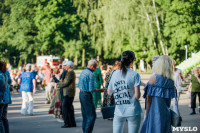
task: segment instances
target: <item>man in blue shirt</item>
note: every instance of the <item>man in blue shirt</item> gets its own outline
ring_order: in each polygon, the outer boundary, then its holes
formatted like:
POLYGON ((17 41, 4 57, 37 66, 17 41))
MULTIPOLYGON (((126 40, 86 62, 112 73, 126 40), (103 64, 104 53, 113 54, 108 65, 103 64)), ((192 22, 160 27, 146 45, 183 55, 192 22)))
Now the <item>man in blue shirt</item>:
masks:
POLYGON ((95 108, 93 101, 92 92, 100 91, 104 91, 105 90, 101 89, 96 90, 94 78, 93 71, 95 71, 97 67, 97 61, 93 59, 88 62, 88 68, 82 71, 79 78, 78 86, 80 89, 79 99, 80 99, 82 115, 83 119, 82 125, 83 133, 92 133, 92 132, 94 125, 96 117, 96 113, 95 108))

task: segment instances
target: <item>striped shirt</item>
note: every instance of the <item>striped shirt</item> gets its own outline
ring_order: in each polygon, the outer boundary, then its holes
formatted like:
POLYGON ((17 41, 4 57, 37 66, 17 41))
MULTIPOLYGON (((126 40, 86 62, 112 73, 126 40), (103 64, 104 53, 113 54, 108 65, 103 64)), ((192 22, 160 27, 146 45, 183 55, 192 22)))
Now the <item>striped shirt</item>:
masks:
POLYGON ((96 90, 94 78, 94 76, 91 70, 87 69, 86 69, 82 71, 79 78, 78 86, 80 90, 89 92, 92 91, 96 90))

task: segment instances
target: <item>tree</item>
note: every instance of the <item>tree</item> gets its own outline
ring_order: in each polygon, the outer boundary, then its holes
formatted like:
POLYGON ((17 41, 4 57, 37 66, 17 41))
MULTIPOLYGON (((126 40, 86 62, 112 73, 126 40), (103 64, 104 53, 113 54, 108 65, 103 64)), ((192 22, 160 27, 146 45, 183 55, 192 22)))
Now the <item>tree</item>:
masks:
POLYGON ((10 0, 8 1, 7 1, 6 5, 10 7, 10 14, 4 19, 4 23, 2 27, 2 31, 3 35, 1 35, 2 37, 2 42, 5 42, 6 45, 11 47, 19 51, 20 51, 20 58, 26 60, 30 55, 30 58, 33 58, 33 54, 36 52, 37 48, 37 46, 35 42, 35 37, 37 34, 37 29, 33 23, 33 16, 35 15, 34 12, 33 8, 38 4, 38 0, 22 0, 24 1, 18 0, 10 0))
POLYGON ((200 14, 199 16, 200 8, 200 4, 198 0, 173 0, 168 7, 168 9, 165 9, 166 15, 165 23, 164 28, 164 35, 168 40, 169 45, 170 43, 169 51, 170 55, 174 58, 179 62, 184 60, 185 50, 184 45, 188 45, 189 50, 189 54, 190 56, 190 52, 198 52, 200 49, 199 45, 200 43, 200 35, 199 37, 200 31, 200 23, 199 25, 200 19, 200 14))
POLYGON ((78 41, 78 32, 77 32, 80 20, 76 14, 76 8, 74 8, 71 1, 67 0, 50 0, 52 1, 46 0, 42 0, 40 4, 37 6, 36 11, 36 16, 34 17, 35 25, 37 26, 38 30, 37 40, 40 45, 40 52, 44 53, 45 54, 50 54, 62 56, 64 52, 65 57, 75 57, 75 55, 79 55, 80 54, 75 51, 78 49, 76 45, 77 45, 78 41))

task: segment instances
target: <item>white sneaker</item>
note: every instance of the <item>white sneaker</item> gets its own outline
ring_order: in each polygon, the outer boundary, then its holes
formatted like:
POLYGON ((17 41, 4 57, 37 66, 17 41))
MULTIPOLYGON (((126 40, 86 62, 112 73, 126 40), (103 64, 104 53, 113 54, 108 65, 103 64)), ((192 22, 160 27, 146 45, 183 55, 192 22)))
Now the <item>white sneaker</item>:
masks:
POLYGON ((60 119, 57 119, 57 122, 64 123, 64 120, 60 119))

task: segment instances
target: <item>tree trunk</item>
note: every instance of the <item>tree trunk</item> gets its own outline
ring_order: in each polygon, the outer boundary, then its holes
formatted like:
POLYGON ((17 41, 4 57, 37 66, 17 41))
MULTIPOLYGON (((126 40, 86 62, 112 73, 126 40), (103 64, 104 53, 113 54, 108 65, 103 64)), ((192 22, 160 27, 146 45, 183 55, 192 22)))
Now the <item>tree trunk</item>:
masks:
POLYGON ((85 49, 83 49, 82 52, 82 67, 85 67, 85 49))
POLYGON ((147 65, 147 72, 152 71, 151 65, 147 62, 146 61, 147 65))
POLYGON ((148 23, 149 21, 149 25, 151 32, 151 36, 152 34, 154 44, 154 48, 157 48, 157 45, 155 39, 153 30, 151 20, 150 20, 148 12, 147 12, 143 2, 142 1, 143 8, 145 11, 146 16, 148 23))
POLYGON ((100 58, 98 54, 97 59, 98 63, 99 62, 100 58))
POLYGON ((77 66, 78 64, 78 58, 79 57, 75 56, 74 61, 74 66, 77 66))
POLYGON ((166 45, 166 55, 168 55, 168 47, 166 45))
POLYGON ((155 0, 152 0, 155 13, 156 21, 157 26, 158 34, 160 41, 160 43, 163 54, 166 54, 163 42, 161 37, 160 28, 158 17, 155 3, 155 0))

